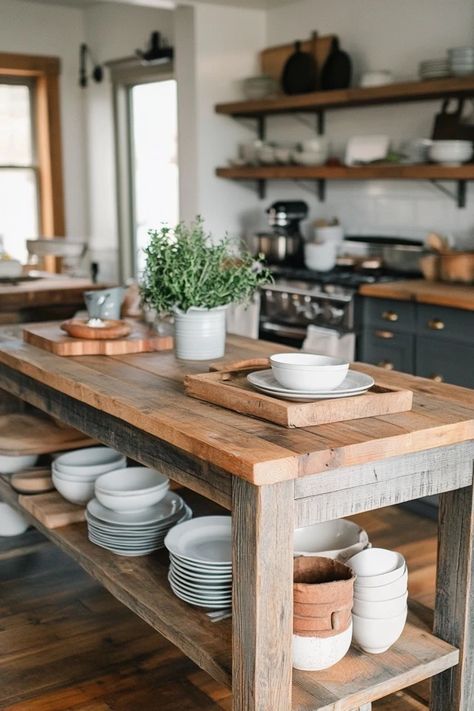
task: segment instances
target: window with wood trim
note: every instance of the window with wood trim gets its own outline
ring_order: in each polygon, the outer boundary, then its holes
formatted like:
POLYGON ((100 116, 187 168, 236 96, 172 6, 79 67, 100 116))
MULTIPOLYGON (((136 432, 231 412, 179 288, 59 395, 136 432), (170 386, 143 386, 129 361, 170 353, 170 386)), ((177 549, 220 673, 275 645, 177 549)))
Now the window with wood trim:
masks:
MULTIPOLYGON (((6 249, 15 257, 24 260, 26 256, 25 240, 32 237, 48 237, 63 236, 65 231, 59 91, 60 60, 55 57, 49 57, 0 53, 0 234, 3 234, 6 249)), ((54 269, 54 262, 46 266, 54 269)))

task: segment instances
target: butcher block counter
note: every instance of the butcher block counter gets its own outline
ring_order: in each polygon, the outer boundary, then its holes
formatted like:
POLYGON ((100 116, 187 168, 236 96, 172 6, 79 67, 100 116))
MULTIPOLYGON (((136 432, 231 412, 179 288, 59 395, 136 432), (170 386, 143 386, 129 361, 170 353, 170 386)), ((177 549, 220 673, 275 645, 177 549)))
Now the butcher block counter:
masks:
MULTIPOLYGON (((233 548, 233 617, 213 624, 204 612, 177 599, 168 586, 166 554, 123 559, 88 542, 84 523, 48 530, 30 515, 31 520, 113 594, 219 681, 233 687, 233 711, 345 711, 369 708, 372 701, 433 676, 431 711, 471 711, 474 706, 473 526, 474 399, 472 391, 370 366, 357 366, 382 382, 414 390, 414 407, 410 412, 302 429, 290 429, 242 415, 185 396, 183 375, 208 371, 209 363, 178 362, 170 352, 114 357, 95 356, 64 359, 23 343, 10 328, 0 343, 0 387, 146 465, 158 468, 178 483, 200 494, 213 507, 217 504, 232 512, 233 548), (402 638, 384 655, 368 655, 353 647, 343 660, 325 672, 292 671, 293 529, 436 493, 441 493, 436 608, 433 621, 422 607, 412 607, 402 638)), ((225 362, 271 354, 275 345, 230 336, 225 362)), ((16 506, 20 506, 9 484, 0 479, 0 496, 16 506)))
POLYGON ((449 307, 474 311, 474 286, 429 281, 421 279, 417 280, 404 280, 361 285, 358 292, 364 296, 405 301, 414 301, 420 303, 449 307))
POLYGON ((40 278, 10 283, 0 283, 0 324, 25 322, 25 321, 67 318, 73 315, 76 310, 84 307, 83 293, 87 290, 97 289, 105 287, 92 283, 91 279, 49 275, 40 278))

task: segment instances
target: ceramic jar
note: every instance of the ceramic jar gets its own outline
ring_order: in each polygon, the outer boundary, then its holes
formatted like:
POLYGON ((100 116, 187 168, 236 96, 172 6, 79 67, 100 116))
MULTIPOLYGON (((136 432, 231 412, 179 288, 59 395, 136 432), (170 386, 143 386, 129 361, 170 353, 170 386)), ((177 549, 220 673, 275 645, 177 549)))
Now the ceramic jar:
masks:
POLYGON ((224 355, 225 349, 226 325, 226 315, 227 305, 210 309, 191 307, 188 311, 184 312, 179 309, 174 309, 175 327, 175 345, 177 358, 187 360, 206 360, 220 358, 224 355))
POLYGON ((325 669, 338 662, 347 652, 350 646, 352 637, 352 619, 351 612, 353 601, 353 589, 355 576, 352 570, 342 562, 322 557, 301 557, 294 559, 294 582, 293 587, 294 607, 293 630, 293 666, 298 669, 309 671, 325 669))

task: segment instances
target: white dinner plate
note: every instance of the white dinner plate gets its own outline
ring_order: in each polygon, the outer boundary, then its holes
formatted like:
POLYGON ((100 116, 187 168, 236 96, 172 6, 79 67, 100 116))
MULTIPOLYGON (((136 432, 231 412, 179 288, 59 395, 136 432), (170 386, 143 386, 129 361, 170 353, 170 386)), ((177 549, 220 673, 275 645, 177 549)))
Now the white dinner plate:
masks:
POLYGON ((225 608, 230 606, 232 601, 232 595, 228 594, 214 598, 199 596, 201 595, 194 595, 177 587, 171 580, 170 582, 170 586, 175 595, 181 599, 196 605, 199 605, 207 607, 212 607, 216 609, 225 608))
POLYGON ((298 399, 303 398, 325 399, 351 396, 365 392, 374 385, 375 381, 372 377, 357 371, 349 370, 348 374, 344 380, 338 387, 331 390, 297 390, 284 388, 275 378, 271 369, 252 372, 247 375, 247 380, 253 387, 279 397, 293 396, 298 399))
POLYGON ((179 523, 192 517, 192 510, 187 506, 185 506, 172 517, 163 520, 151 525, 124 526, 120 524, 115 524, 105 523, 91 514, 90 512, 86 512, 86 519, 89 527, 102 532, 126 536, 131 538, 146 535, 151 535, 166 534, 170 528, 179 523))
POLYGON ((169 551, 183 559, 205 563, 216 567, 229 565, 232 560, 231 516, 206 516, 190 520, 175 526, 168 533, 165 540, 165 545, 169 551))
POLYGON ((186 568, 178 565, 176 561, 172 559, 170 567, 176 574, 192 581, 200 582, 207 581, 211 584, 226 582, 232 580, 232 574, 231 569, 221 574, 216 574, 213 572, 207 572, 203 570, 198 572, 193 569, 186 568))
POLYGON ((127 549, 112 547, 103 544, 95 541, 91 541, 96 545, 115 554, 125 556, 132 557, 136 557, 149 554, 159 549, 160 548, 155 546, 144 549, 127 549))
POLYGON ((209 581, 196 581, 177 575, 176 571, 172 568, 170 568, 169 575, 171 580, 180 587, 187 589, 191 592, 193 591, 200 592, 229 592, 232 586, 232 581, 219 581, 212 583, 209 581))
POLYGON ((176 556, 170 553, 170 560, 177 563, 181 568, 200 574, 226 575, 232 573, 232 563, 220 564, 216 565, 212 563, 197 562, 176 556))
POLYGON ((138 511, 128 512, 118 512, 108 509, 98 502, 95 498, 89 501, 87 505, 87 511, 93 515, 96 519, 113 524, 119 524, 123 526, 140 526, 152 524, 165 520, 173 516, 184 504, 183 500, 180 496, 173 492, 168 492, 164 498, 156 504, 138 511))

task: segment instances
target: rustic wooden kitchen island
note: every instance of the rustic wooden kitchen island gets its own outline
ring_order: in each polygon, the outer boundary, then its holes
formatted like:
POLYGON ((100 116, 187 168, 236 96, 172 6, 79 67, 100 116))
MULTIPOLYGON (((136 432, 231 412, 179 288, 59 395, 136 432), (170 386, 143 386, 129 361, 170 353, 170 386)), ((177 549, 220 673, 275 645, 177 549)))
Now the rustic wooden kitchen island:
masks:
MULTIPOLYGON (((157 467, 178 482, 233 512, 233 619, 212 624, 205 613, 177 599, 168 587, 166 557, 120 558, 88 542, 84 523, 51 530, 34 523, 117 597, 219 681, 233 686, 233 711, 343 711, 369 707, 371 701, 433 676, 431 711, 472 711, 474 703, 473 527, 474 396, 470 390, 361 365, 360 369, 375 375, 379 381, 411 388, 415 394, 412 412, 295 430, 252 419, 184 396, 182 380, 185 373, 206 371, 206 363, 178 363, 170 352, 113 357, 60 358, 23 343, 13 334, 4 338, 0 346, 0 387, 139 461, 157 467), (293 528, 441 492, 436 610, 432 632, 422 611, 412 612, 402 637, 386 654, 373 656, 354 649, 336 666, 324 672, 291 672, 293 528)), ((275 345, 230 337, 225 361, 273 353, 275 345)), ((18 506, 16 496, 6 482, 0 484, 0 496, 18 506)))

